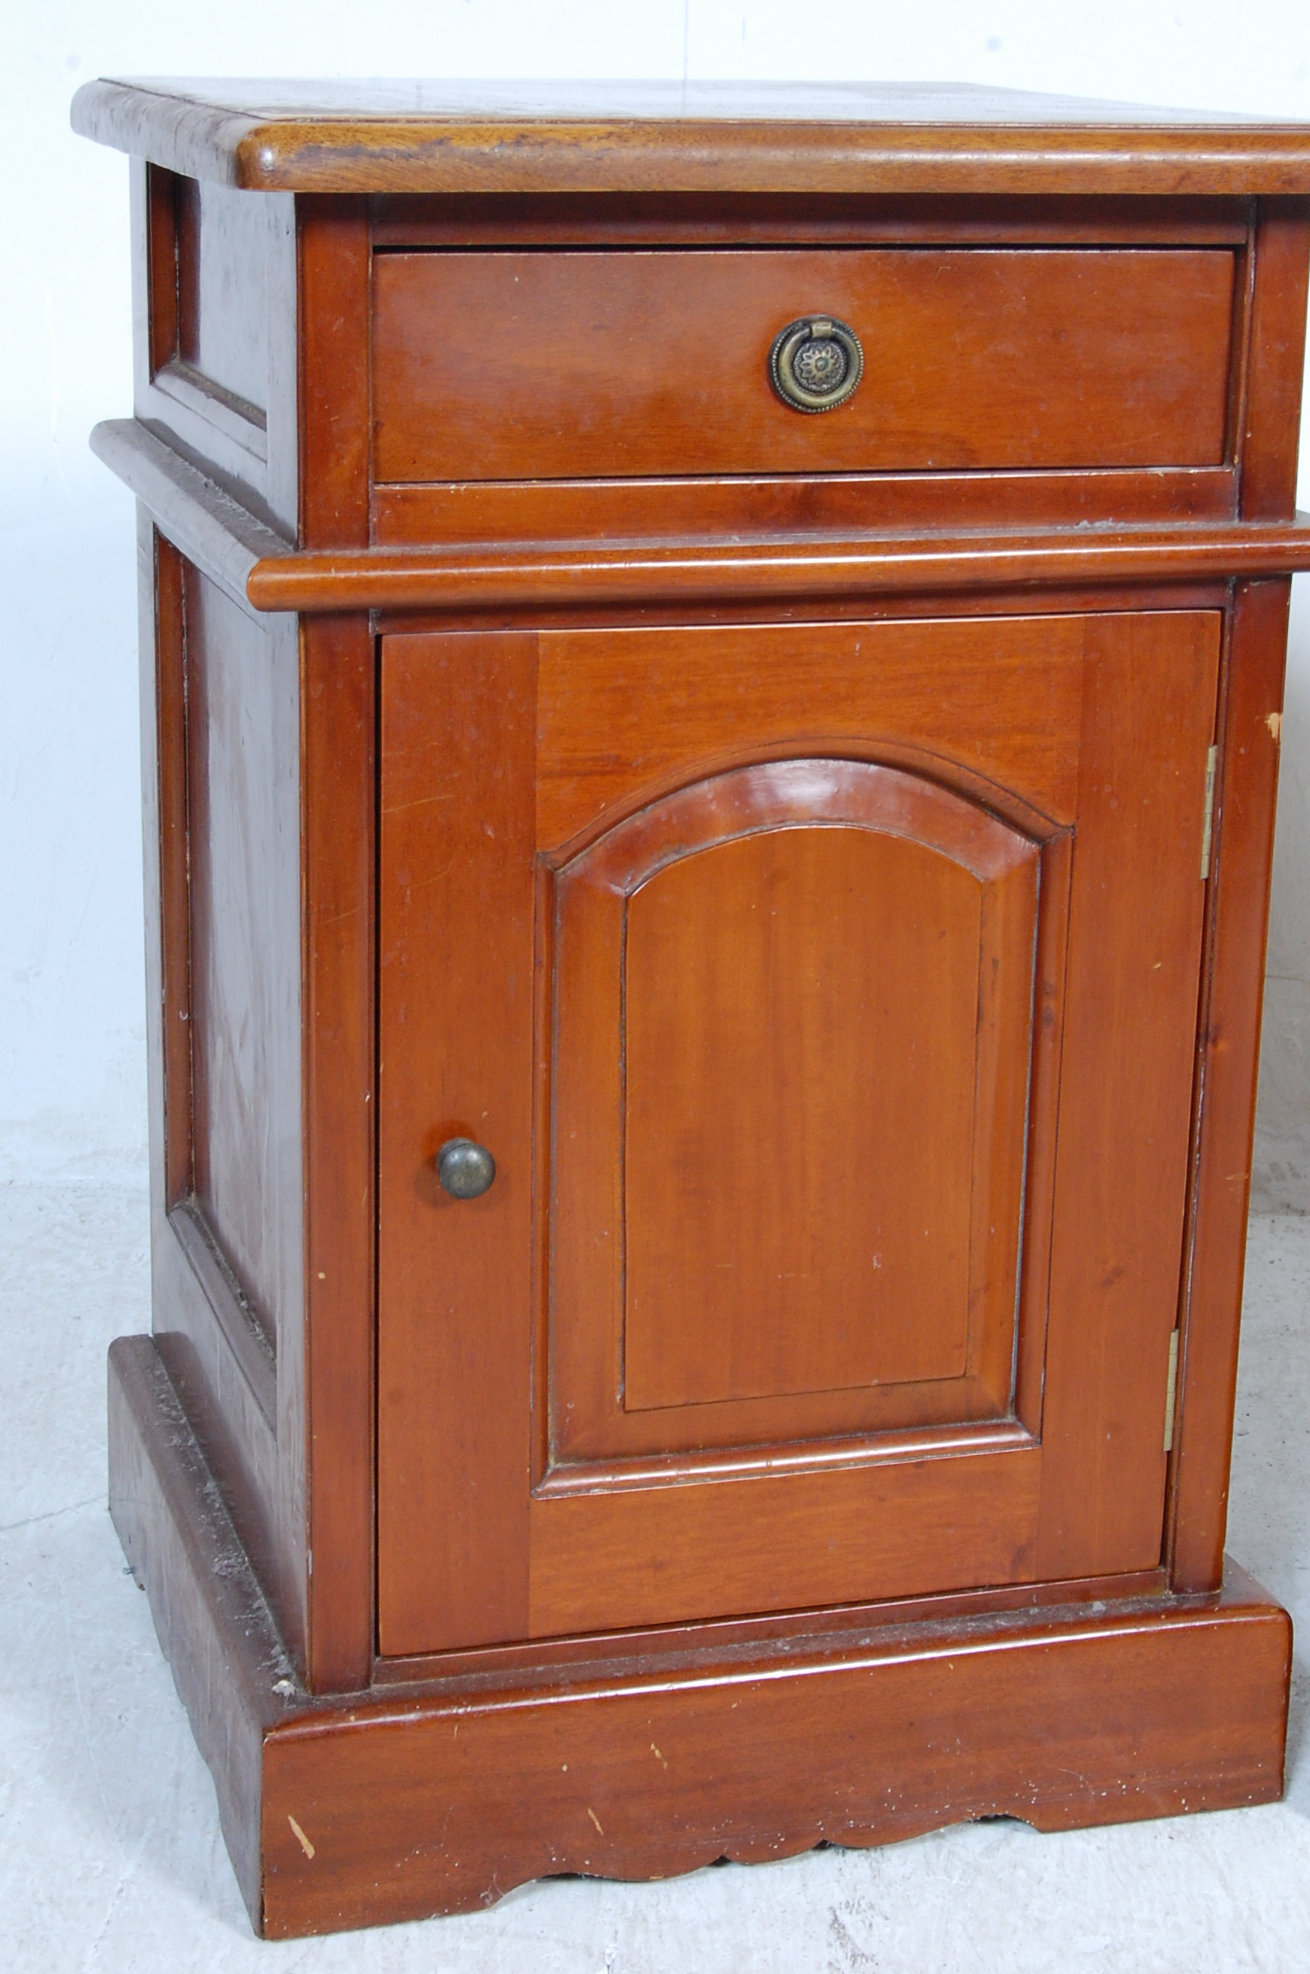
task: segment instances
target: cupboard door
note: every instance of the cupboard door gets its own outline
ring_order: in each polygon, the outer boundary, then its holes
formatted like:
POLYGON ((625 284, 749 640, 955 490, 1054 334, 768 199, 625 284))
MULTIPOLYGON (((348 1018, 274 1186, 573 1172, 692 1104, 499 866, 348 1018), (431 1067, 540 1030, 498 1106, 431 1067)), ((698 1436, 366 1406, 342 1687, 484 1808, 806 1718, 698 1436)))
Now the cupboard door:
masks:
POLYGON ((1221 631, 1214 611, 971 621, 396 635, 383 640, 379 1369, 379 1637, 384 1654, 1144 1569, 1160 1559, 1166 1370, 1178 1299, 1204 889, 1199 859, 1221 631), (454 1135, 487 1144, 498 1172, 480 1199, 448 1198, 432 1161, 454 1135))

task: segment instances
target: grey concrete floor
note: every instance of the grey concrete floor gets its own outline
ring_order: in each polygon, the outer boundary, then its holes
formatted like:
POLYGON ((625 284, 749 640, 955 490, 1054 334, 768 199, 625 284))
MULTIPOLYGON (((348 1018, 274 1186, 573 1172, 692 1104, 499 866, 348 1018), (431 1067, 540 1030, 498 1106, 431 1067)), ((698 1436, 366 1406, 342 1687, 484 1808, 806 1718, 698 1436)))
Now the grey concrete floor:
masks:
MULTIPOLYGON (((263 1945, 252 1938, 217 1830, 213 1793, 155 1641, 145 1600, 126 1573, 104 1506, 103 1355, 111 1336, 148 1327, 145 1208, 139 1187, 0 1187, 0 1316, 5 1382, 0 1478, 0 1970, 228 1974, 228 1969, 347 1970, 358 1974, 864 1974, 1049 1974, 1049 1970, 1310 1970, 1310 1753, 1304 1749, 1308 1659, 1298 1651, 1288 1795, 1280 1806, 1053 1836, 1011 1823, 964 1826, 873 1852, 824 1851, 765 1867, 719 1867, 653 1886, 558 1880, 521 1888, 485 1914, 310 1941, 263 1945)), ((1310 1641, 1310 1218, 1264 1217, 1253 1220, 1229 1548, 1293 1613, 1310 1641)))

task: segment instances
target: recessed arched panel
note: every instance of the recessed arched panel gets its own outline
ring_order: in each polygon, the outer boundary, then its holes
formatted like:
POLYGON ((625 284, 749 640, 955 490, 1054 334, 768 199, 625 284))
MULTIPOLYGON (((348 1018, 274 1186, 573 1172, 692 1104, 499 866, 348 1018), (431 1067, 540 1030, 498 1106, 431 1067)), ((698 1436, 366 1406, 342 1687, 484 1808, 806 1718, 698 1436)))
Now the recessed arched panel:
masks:
POLYGON ((712 777, 652 804, 576 855, 555 877, 549 1415, 556 1458, 678 1451, 1003 1416, 1011 1410, 1042 844, 969 798, 917 775, 869 762, 822 759, 765 763, 712 777))
POLYGON ((758 831, 668 864, 630 899, 625 947, 624 1407, 629 1410, 963 1375, 967 1357, 970 1190, 982 901, 980 880, 942 854, 902 837, 833 825, 758 831))

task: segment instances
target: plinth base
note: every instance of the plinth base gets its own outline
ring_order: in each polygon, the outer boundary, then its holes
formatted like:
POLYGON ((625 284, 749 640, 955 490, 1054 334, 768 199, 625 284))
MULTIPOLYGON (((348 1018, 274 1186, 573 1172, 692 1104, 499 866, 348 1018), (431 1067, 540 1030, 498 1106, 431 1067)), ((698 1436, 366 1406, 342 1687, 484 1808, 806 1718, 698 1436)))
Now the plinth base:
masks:
POLYGON ((953 1822, 1006 1813, 1047 1831, 1266 1802, 1281 1794, 1291 1640, 1290 1619, 1248 1578, 1232 1567, 1221 1595, 1053 1608, 823 1637, 820 1615, 798 1619, 795 1635, 767 1647, 643 1662, 601 1675, 595 1666, 491 1687, 466 1680, 315 1697, 301 1689, 152 1340, 133 1336, 110 1350, 111 1509, 129 1561, 148 1592, 156 1627, 216 1786, 223 1828, 256 1930, 277 1938, 478 1909, 525 1880, 562 1871, 625 1879, 668 1877, 722 1857, 758 1863, 827 1843, 861 1847, 907 1837, 953 1822))

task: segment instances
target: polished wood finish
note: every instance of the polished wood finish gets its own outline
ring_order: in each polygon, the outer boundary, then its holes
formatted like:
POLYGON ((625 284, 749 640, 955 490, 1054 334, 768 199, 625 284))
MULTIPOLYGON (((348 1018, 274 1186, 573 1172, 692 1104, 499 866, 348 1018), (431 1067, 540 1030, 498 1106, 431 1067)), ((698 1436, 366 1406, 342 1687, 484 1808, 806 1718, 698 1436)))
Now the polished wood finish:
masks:
POLYGON ((381 482, 496 480, 992 468, 1217 465, 1224 461, 1234 265, 1231 251, 731 250, 379 254, 374 283, 374 472, 381 482), (825 416, 799 416, 776 397, 767 375, 770 344, 788 321, 817 309, 850 324, 865 348, 865 376, 851 400, 825 416), (1095 390, 1102 409, 1089 423, 1085 402, 1095 390))
POLYGON ((536 637, 510 635, 470 653, 466 640, 389 639, 383 651, 381 828, 380 979, 379 1306, 399 1307, 398 1325, 378 1336, 378 1488, 400 1511, 378 1520, 379 1638, 383 1651, 436 1649, 529 1636, 527 1488, 533 1172, 534 794, 536 637), (456 1202, 442 1192, 432 1162, 445 1139, 465 1135, 495 1147, 496 1183, 481 1199, 456 1202), (496 1405, 483 1409, 468 1402, 478 1389, 495 1389, 496 1405), (422 1528, 423 1569, 412 1568, 416 1528, 422 1528), (411 900, 425 930, 421 943, 411 937, 411 900), (444 1510, 430 1522, 423 1509, 439 1500, 444 1510))
POLYGON ((369 381, 363 368, 342 363, 343 352, 368 346, 370 253, 366 216, 362 200, 308 200, 299 202, 299 273, 301 432, 302 465, 299 540, 303 545, 329 549, 356 547, 368 541, 369 381))
POLYGON ((1008 1415, 1014 1398, 1016 1269, 1023 1119, 1029 1088, 1038 872, 1057 885, 1048 944, 1063 932, 1060 838, 1049 846, 921 776, 871 763, 787 759, 717 775, 642 809, 563 865, 547 902, 554 967, 550 1299, 548 1474, 601 1457, 790 1441, 1008 1415), (615 1171, 622 1171, 621 1229, 602 1245, 615 1171))
POLYGON ((192 569, 185 583, 187 873, 188 913, 186 1001, 190 1080, 190 1197, 222 1249, 254 1324, 276 1349, 277 1328, 301 1296, 300 1036, 298 699, 294 655, 276 650, 276 626, 253 636, 248 615, 192 569))
POLYGON ((780 1651, 761 1644, 715 1654, 558 1667, 495 1685, 460 1679, 316 1701, 297 1686, 202 1457, 148 1339, 120 1339, 111 1356, 111 1427, 119 1486, 114 1518, 133 1568, 148 1590, 202 1745, 218 1773, 220 1812, 255 1926, 273 1938, 480 1908, 526 1878, 547 1873, 666 1877, 724 1857, 756 1863, 828 1842, 857 1846, 913 1836, 958 1819, 1013 1814, 1043 1831, 1269 1801, 1280 1793, 1291 1631, 1285 1615, 1235 1569, 1223 1596, 1058 1607, 999 1620, 947 1619, 857 1632, 794 1631, 780 1651))
POLYGON ((369 1678, 375 1640, 371 1599, 358 1591, 374 1577, 374 1344, 369 1320, 375 1286, 374 1192, 377 1091, 375 1015, 376 942, 373 906, 376 850, 375 650, 366 617, 343 613, 301 627, 303 1072, 304 1076, 305 1310, 310 1347, 302 1353, 303 1400, 293 1449, 304 1477, 308 1557, 305 1679, 313 1689, 348 1690, 369 1678))
POLYGON ((658 539, 674 502, 692 539, 791 537, 816 528, 844 539, 872 531, 1016 528, 1066 529, 1074 524, 1158 525, 1165 520, 1232 520, 1237 512, 1238 470, 1232 463, 1215 467, 954 473, 846 473, 811 476, 756 474, 721 480, 647 478, 639 481, 589 480, 376 484, 372 496, 372 539, 381 547, 404 548, 471 540, 490 543, 513 539, 608 543, 621 538, 658 539))
POLYGON ((522 546, 461 542, 405 551, 385 548, 297 552, 205 476, 131 421, 106 421, 93 432, 93 448, 167 525, 177 543, 217 584, 261 611, 440 610, 442 614, 620 608, 629 604, 833 601, 902 592, 923 594, 1005 588, 1032 590, 1158 581, 1180 585, 1232 574, 1256 576, 1290 573, 1310 561, 1310 518, 1225 525, 1115 525, 943 534, 767 535, 714 547, 709 540, 647 537, 630 546, 545 540, 522 546))
POLYGON ((263 1584, 252 1568, 248 1541, 236 1528, 195 1431, 195 1406, 186 1404, 166 1369, 162 1352, 150 1338, 123 1338, 111 1347, 109 1363, 109 1449, 113 1483, 111 1511, 131 1567, 151 1595, 152 1615, 202 1751, 215 1777, 220 1820, 242 1894, 257 1926, 260 1922, 263 1877, 261 1827, 263 1729, 287 1708, 279 1687, 296 1692, 296 1670, 283 1633, 269 1619, 263 1584))
POLYGON ((305 193, 445 193, 776 192, 1035 195, 1076 194, 1306 195, 1310 190, 1310 142, 1305 127, 960 84, 529 83, 385 81, 149 81, 88 82, 74 99, 73 126, 83 134, 193 177, 257 190, 305 193))
POLYGON ((262 560, 282 558, 294 552, 288 539, 236 499, 227 489, 176 452, 173 447, 136 420, 114 420, 97 425, 91 436, 92 449, 127 483, 146 511, 166 525, 168 543, 190 561, 200 574, 238 603, 251 604, 247 585, 251 573, 262 560))
MULTIPOLYGON (((1148 1567, 1159 1557, 1165 1369, 1177 1305, 1204 892, 1196 877, 1219 653, 1217 613, 737 632, 388 637, 383 654, 380 1621, 385 1653, 496 1640, 451 1629, 476 1572, 482 1623, 501 1622, 484 1577, 529 1586, 531 1634, 775 1607, 907 1594, 950 1584, 1148 1567), (808 1043, 786 1033, 788 994, 806 995, 818 934, 804 888, 786 920, 776 865, 715 880, 700 906, 683 898, 643 972, 646 915, 701 844, 831 842, 856 766, 784 758, 815 742, 858 752, 876 732, 879 750, 940 778, 958 761, 974 799, 1011 801, 1024 821, 964 852, 965 804, 894 772, 896 841, 922 839, 1000 872, 1072 827, 1079 842, 1067 935, 1055 854, 1044 871, 1046 975, 1001 986, 1033 929, 1006 934, 999 895, 958 950, 1011 1008, 990 1050, 984 1002, 952 1011, 939 957, 950 913, 913 930, 928 873, 827 874, 854 916, 828 918, 839 937, 885 943, 895 914, 907 976, 894 1005, 852 982, 839 995, 854 1022, 827 1086, 813 1063, 803 1085, 833 1141, 793 1093, 771 1119, 744 1092, 768 1085, 769 1059, 732 1050, 778 1047, 796 1075, 808 1043), (916 1313, 910 1348, 932 1349, 933 1307, 983 1354, 963 1393, 940 1390, 941 1369, 867 1365, 845 1392, 759 1390, 738 1354, 716 1391, 642 1393, 644 1323, 709 1377, 737 1327, 762 1346, 769 1327, 763 1280, 786 1192, 817 1189, 795 1228, 824 1247, 826 1274, 807 1292, 783 1291, 775 1322, 808 1363, 823 1362, 825 1325, 858 1320, 875 1249, 894 1280, 929 1233, 930 1273, 886 1296, 916 1313), (482 1251, 502 1270, 536 1252, 549 1313, 539 1352, 535 1429, 528 1416, 528 1332, 491 1328, 492 1309, 525 1306, 525 1291, 490 1293, 482 1251), (865 1209, 820 1210, 831 1158, 861 1162, 862 1117, 910 1140, 865 1209), (462 1133, 505 1149, 504 1182, 472 1207, 443 1201, 429 1164, 443 1138, 462 1133), (498 1434, 431 1429, 433 1395, 458 1392, 476 1362, 499 1365, 498 1434), (777 930, 755 1014, 714 1012, 715 941, 727 936, 726 990, 745 994, 752 960, 741 913, 772 913, 777 930), (550 1105, 537 1130, 538 1235, 528 1231, 533 946, 552 986, 535 1022, 550 1105), (477 1560, 415 1551, 414 1527, 472 1529, 514 1487, 519 1508, 477 1560), (450 884, 467 881, 498 904, 495 937, 452 947, 450 884), (935 1098, 878 1082, 880 1058, 930 1059, 935 1098), (650 1320, 639 1309, 652 1245, 684 1268, 650 1320), (1015 1300, 1021 1197, 1026 1198, 1025 1336, 998 1327, 1015 1300), (501 810, 515 760, 521 785, 538 776, 537 822, 501 810), (533 844, 554 876, 535 938, 529 898, 533 844), (781 1117, 818 1133, 790 1180, 781 1117), (753 1147, 762 1167, 729 1177, 717 1210, 718 1164, 753 1147), (544 1435, 545 1453, 529 1503, 521 1450, 544 1435), (518 997, 497 1006, 478 984, 485 963, 518 997), (657 986, 667 1034, 642 1037, 657 986), (1028 1399, 1008 1382, 1010 1359, 1030 1366, 1028 1399), (1002 1391, 982 1368, 990 1352, 1007 1362, 1002 1391), (1060 1076, 1058 1010, 1073 995, 1060 1076), (1059 1106, 1062 1154, 1054 1161, 1048 1106, 1059 1106), (1036 1233, 1055 1200, 1054 1247, 1036 1233), (947 1185, 952 1132, 965 1165, 947 1185), (972 1436, 962 1420, 1016 1421, 972 1436), (1154 1364, 1125 1390, 1123 1364, 1154 1364), (952 1276, 952 1238, 973 1262, 952 1276), (711 1306, 718 1345, 697 1342, 711 1306), (969 1125, 948 1121, 968 1088, 969 1125), (777 769, 732 768, 775 753, 777 769)), ((842 1032, 833 1006, 821 1018, 827 1046, 842 1032)))
POLYGON ((157 1069, 163 1073, 158 1105, 164 1127, 156 1158, 160 1204, 167 1210, 187 1199, 193 1191, 193 1138, 190 1015, 190 916, 188 858, 188 776, 186 598, 187 564, 177 548, 150 528, 150 586, 142 603, 149 603, 153 649, 149 678, 143 678, 143 700, 148 690, 155 703, 147 706, 150 750, 146 764, 147 796, 152 808, 150 892, 158 898, 158 927, 150 945, 159 976, 150 999, 157 1003, 160 1031, 157 1069), (149 773, 151 755, 155 757, 155 774, 149 773))
POLYGON ((209 1456, 216 1463, 290 1650, 302 1650, 306 1623, 300 1465, 286 1456, 298 1430, 301 1351, 298 937, 285 886, 295 888, 298 737, 294 717, 297 640, 288 621, 243 615, 146 523, 141 537, 142 725, 149 912, 147 997, 152 1067, 151 1207, 156 1340, 209 1456), (245 771, 258 795, 251 810, 231 796, 245 771), (228 971, 206 967, 217 944, 228 971), (252 1130, 257 1138, 244 1161, 239 1147, 252 1130), (209 824, 203 840, 194 833, 201 813, 209 824), (232 965, 245 947, 249 968, 232 965), (260 1215, 261 1197, 278 1208, 260 1215))
MULTIPOLYGON (((649 806, 572 860, 556 881, 555 953, 562 977, 573 940, 609 956, 610 1019, 594 1025, 569 1008, 576 1080, 620 1089, 627 1238, 618 1313, 623 1410, 660 1413, 659 1430, 707 1443, 705 1406, 880 1387, 902 1388, 903 1424, 919 1424, 920 1400, 941 1398, 953 1414, 1008 1409, 1014 1348, 1014 1254, 1006 1236, 1020 1209, 1014 1125, 1026 1106, 1031 1024, 1040 845, 937 783, 873 763, 792 760, 732 770, 649 806), (689 1006, 685 985, 699 973, 701 990, 689 1006), (714 1307, 715 1330, 706 1338, 701 1313, 714 1307)), ((582 1436, 579 1409, 558 1394, 554 1446, 563 1453, 582 1436)), ((567 1083, 562 1026, 556 1053, 556 1086, 567 1083)))
POLYGON ((1240 511, 1245 519, 1275 519, 1291 514, 1295 503, 1302 371, 1305 351, 1307 290, 1310 283, 1310 246, 1303 203, 1266 202, 1255 232, 1254 276, 1245 400, 1246 427, 1240 511))
POLYGON ((1273 845, 1273 819, 1280 746, 1289 584, 1266 582, 1238 586, 1231 620, 1222 705, 1206 979, 1199 1023, 1193 1197, 1180 1368, 1180 1401, 1175 1444, 1169 1555, 1174 1580, 1181 1589, 1211 1589, 1221 1580, 1256 1091, 1259 1034, 1273 845))
POLYGON ((567 1697, 576 1714, 562 1723, 556 1694, 527 1709, 517 1693, 414 1710, 376 1703, 357 1736, 297 1722, 267 1744, 265 1930, 271 1936, 482 1906, 507 1880, 558 1872, 660 1878, 719 1859, 763 1863, 824 1841, 856 1846, 915 1836, 961 1816, 1015 1815, 1043 1831, 1274 1800, 1282 1787, 1281 1705, 1291 1654, 1286 1617, 1256 1590, 1239 1586, 1228 1603, 1176 1614, 1072 1615, 1005 1630, 952 1628, 945 1637, 873 1640, 839 1656, 803 1646, 777 1661, 734 1666, 711 1693, 697 1674, 606 1678, 567 1697), (442 1831, 441 1848, 411 1845, 403 1856, 381 1801, 409 1803, 408 1830, 442 1831), (318 1839, 311 1860, 291 1818, 318 1839))
POLYGON ((708 543, 573 546, 483 550, 479 544, 427 551, 285 556, 252 566, 246 583, 250 599, 259 610, 328 610, 364 606, 477 612, 517 606, 536 612, 672 602, 691 604, 762 599, 780 606, 794 601, 857 598, 871 590, 931 593, 999 586, 1030 589, 1143 581, 1194 582, 1229 572, 1252 576, 1293 572, 1310 557, 1310 523, 1304 517, 1264 527, 1070 529, 1062 532, 862 539, 832 542, 814 538, 736 542, 717 553, 708 543))
POLYGON ((141 501, 155 1337, 116 1344, 111 1363, 111 1503, 217 1783, 223 1823, 256 1926, 281 1935, 473 1907, 543 1870, 648 1875, 1016 1813, 1045 1828, 1274 1797, 1286 1724, 1287 1620, 1222 1558, 1288 579, 1310 556, 1292 493, 1310 242, 1310 135, 1303 129, 958 90, 226 85, 108 84, 81 92, 78 124, 134 152, 136 419, 98 428, 95 445, 141 501), (867 380, 843 411, 803 420, 773 399, 763 360, 783 319, 839 301, 866 335, 867 380), (452 1200, 433 1163, 450 1136, 488 1145, 498 1172, 482 1198, 452 1200), (1164 1443, 1173 1338, 1181 1361, 1172 1451, 1164 1443))
POLYGON ((296 289, 296 212, 290 194, 255 201, 134 159, 132 173, 134 228, 140 244, 134 267, 134 314, 143 331, 137 338, 134 393, 136 418, 206 464, 213 477, 276 528, 295 529, 299 479, 296 289))
POLYGON ((191 372, 196 384, 228 399, 232 409, 250 425, 266 430, 270 382, 266 294, 270 216, 276 223, 278 206, 244 200, 230 188, 160 173, 159 203, 165 210, 169 190, 173 199, 172 230, 175 276, 172 291, 175 318, 168 324, 169 282, 160 278, 152 289, 159 299, 155 348, 151 352, 156 375, 174 365, 191 372))
POLYGON ((370 199, 373 238, 379 248, 419 248, 617 246, 776 246, 790 242, 846 246, 875 244, 1012 247, 1018 244, 1160 247, 1165 245, 1248 247, 1251 217, 1249 201, 1232 198, 950 196, 932 195, 718 193, 713 197, 666 191, 639 194, 506 196, 487 191, 458 197, 376 195, 370 199))

